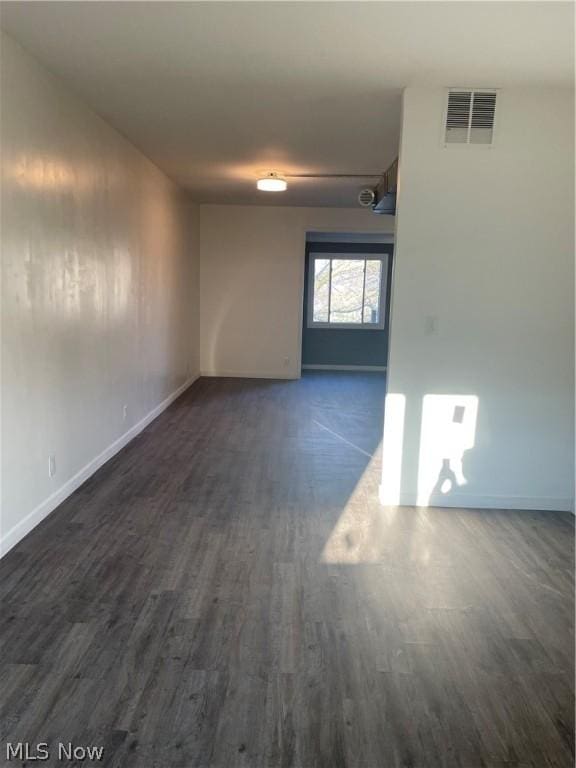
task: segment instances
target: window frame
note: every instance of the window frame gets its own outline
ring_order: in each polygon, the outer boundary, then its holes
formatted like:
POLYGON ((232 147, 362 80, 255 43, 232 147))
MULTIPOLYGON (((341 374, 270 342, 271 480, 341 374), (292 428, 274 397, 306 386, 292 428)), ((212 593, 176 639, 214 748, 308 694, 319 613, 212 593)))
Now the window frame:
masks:
MULTIPOLYGON (((349 253, 345 252, 333 252, 309 251, 308 278, 307 317, 307 329, 323 329, 340 330, 344 329, 363 330, 384 330, 386 321, 385 313, 388 273, 388 266, 389 254, 381 252, 376 253, 360 252, 349 253), (338 323, 322 321, 313 321, 314 306, 315 274, 315 263, 316 259, 329 260, 344 260, 381 261, 381 274, 378 310, 379 323, 338 323)), ((331 289, 331 279, 329 285, 329 297, 331 289)), ((364 313, 364 302, 362 308, 362 317, 364 313)))

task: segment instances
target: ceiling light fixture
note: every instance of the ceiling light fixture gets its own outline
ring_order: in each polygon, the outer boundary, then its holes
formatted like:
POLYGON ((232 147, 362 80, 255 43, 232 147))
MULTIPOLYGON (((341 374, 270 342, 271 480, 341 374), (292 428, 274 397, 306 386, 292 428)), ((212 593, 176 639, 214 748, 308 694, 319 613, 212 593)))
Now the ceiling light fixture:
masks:
POLYGON ((285 179, 281 177, 275 172, 269 172, 264 177, 257 179, 257 189, 261 191, 272 192, 279 192, 287 190, 287 183, 285 179))
POLYGON ((320 174, 314 173, 290 173, 281 175, 277 172, 271 171, 260 177, 257 181, 257 189, 261 191, 272 192, 281 192, 287 189, 287 179, 291 178, 307 180, 324 179, 352 179, 381 178, 381 173, 375 174, 371 173, 365 174, 335 173, 320 174))

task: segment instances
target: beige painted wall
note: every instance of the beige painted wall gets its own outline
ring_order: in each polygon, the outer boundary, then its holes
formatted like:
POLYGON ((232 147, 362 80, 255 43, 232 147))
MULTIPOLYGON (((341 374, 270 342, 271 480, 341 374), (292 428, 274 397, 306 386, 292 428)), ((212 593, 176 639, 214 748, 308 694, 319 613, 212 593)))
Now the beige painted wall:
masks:
POLYGON ((11 39, 3 35, 2 48, 2 504, 0 532, 2 548, 6 551, 47 514, 102 462, 138 432, 144 423, 176 392, 198 373, 198 211, 187 205, 175 186, 130 144, 79 101, 11 39), (49 456, 55 456, 56 475, 48 477, 49 456))
POLYGON ((204 375, 286 378, 297 378, 300 374, 300 359, 305 239, 307 231, 333 232, 393 232, 394 217, 377 215, 362 209, 346 209, 204 205, 200 207, 201 297, 200 302, 201 370, 204 375))
POLYGON ((574 94, 567 90, 502 89, 498 97, 494 147, 444 147, 440 137, 446 95, 443 89, 410 88, 405 90, 388 381, 382 499, 388 503, 569 510, 574 499, 574 94), (442 458, 448 458, 459 482, 445 483, 443 491, 433 486, 440 476, 442 458), (466 413, 460 426, 455 410, 462 405, 466 413))

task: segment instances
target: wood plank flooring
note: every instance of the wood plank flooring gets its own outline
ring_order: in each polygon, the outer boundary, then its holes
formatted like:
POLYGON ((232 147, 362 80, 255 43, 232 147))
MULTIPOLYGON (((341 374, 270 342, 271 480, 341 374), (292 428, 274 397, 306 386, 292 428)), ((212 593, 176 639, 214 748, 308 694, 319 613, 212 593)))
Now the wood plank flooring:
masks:
POLYGON ((2 762, 7 741, 104 745, 103 765, 124 768, 565 768, 573 765, 574 529, 571 515, 527 512, 382 509, 377 500, 384 380, 380 375, 310 374, 295 382, 202 379, 0 562, 1 624, 0 669, 2 762))

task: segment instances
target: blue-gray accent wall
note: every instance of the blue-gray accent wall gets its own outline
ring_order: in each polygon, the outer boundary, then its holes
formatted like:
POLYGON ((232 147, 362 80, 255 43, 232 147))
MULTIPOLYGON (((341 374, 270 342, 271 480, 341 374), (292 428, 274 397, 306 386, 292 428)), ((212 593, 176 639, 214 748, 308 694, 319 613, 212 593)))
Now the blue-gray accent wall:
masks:
POLYGON ((389 313, 392 270, 393 244, 375 243, 309 242, 306 246, 306 253, 302 340, 302 365, 387 366, 389 325, 389 313), (384 330, 307 328, 307 321, 309 278, 309 261, 311 252, 318 253, 349 253, 388 254, 388 278, 386 282, 385 325, 384 330))

